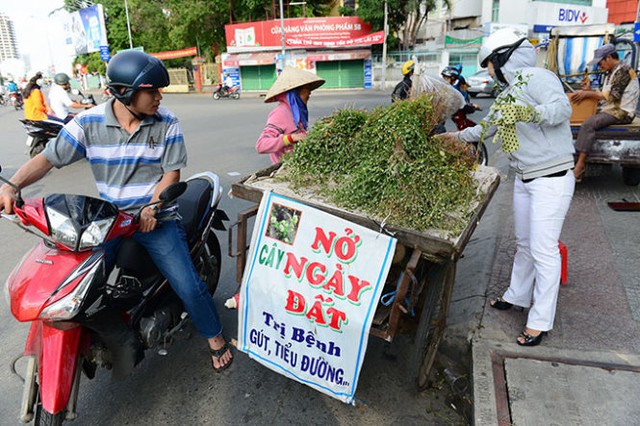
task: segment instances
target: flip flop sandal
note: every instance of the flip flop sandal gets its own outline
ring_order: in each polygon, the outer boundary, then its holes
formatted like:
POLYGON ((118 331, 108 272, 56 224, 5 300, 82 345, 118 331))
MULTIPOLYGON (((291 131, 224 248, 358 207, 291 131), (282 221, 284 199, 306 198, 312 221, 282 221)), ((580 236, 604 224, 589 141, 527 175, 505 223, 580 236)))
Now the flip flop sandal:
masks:
MULTIPOLYGON (((227 351, 231 352, 231 347, 227 341, 222 347, 216 350, 209 347, 209 352, 211 356, 218 358, 219 362, 221 358, 227 351)), ((211 360, 213 369, 217 374, 229 368, 232 363, 234 358, 233 357, 223 366, 218 368, 217 369, 213 363, 213 360, 211 360)))

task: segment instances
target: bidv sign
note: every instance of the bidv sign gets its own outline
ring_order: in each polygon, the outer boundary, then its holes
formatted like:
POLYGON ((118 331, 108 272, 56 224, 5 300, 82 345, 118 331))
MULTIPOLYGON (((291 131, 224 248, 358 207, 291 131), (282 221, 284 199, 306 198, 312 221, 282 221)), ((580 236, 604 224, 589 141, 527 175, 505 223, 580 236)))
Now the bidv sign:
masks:
POLYGON ((588 20, 588 16, 586 11, 578 9, 559 8, 558 15, 558 20, 561 22, 584 24, 588 20))

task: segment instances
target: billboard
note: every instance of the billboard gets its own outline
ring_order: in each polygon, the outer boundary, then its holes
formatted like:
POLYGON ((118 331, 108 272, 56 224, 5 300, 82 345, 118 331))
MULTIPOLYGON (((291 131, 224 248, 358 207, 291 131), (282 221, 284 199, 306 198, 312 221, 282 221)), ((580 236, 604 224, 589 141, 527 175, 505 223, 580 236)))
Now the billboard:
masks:
MULTIPOLYGON (((360 46, 384 43, 384 31, 371 33, 371 26, 357 17, 326 17, 324 18, 303 18, 285 19, 283 26, 285 34, 285 47, 292 47, 329 48, 340 47, 360 46)), ((281 48, 282 44, 281 35, 281 20, 271 20, 237 24, 225 25, 227 51, 231 53, 264 50, 273 50, 281 48)))
POLYGON ((97 4, 90 7, 79 10, 73 13, 68 14, 64 27, 65 31, 65 41, 71 53, 76 55, 96 52, 100 51, 100 46, 108 46, 107 36, 104 18, 103 8, 101 4, 97 4))

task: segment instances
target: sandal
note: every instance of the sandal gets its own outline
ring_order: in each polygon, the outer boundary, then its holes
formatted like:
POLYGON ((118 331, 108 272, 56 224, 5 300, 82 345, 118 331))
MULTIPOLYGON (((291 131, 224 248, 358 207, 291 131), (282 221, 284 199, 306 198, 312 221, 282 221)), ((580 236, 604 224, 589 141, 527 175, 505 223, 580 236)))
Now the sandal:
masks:
MULTIPOLYGON (((226 343, 220 348, 216 350, 209 347, 209 352, 211 356, 218 358, 219 363, 223 355, 228 351, 231 353, 231 347, 228 342, 224 342, 226 343)), ((217 374, 229 368, 232 363, 234 358, 233 357, 223 366, 218 368, 217 369, 213 363, 213 360, 211 360, 213 369, 217 374)))
POLYGON ((516 343, 521 346, 535 346, 540 344, 543 336, 547 332, 541 331, 537 336, 533 336, 524 331, 520 333, 520 334, 516 340, 516 343), (522 341, 518 340, 522 337, 522 341))
POLYGON ((490 302, 490 306, 493 308, 500 310, 507 310, 509 309, 514 305, 504 300, 500 297, 490 302))

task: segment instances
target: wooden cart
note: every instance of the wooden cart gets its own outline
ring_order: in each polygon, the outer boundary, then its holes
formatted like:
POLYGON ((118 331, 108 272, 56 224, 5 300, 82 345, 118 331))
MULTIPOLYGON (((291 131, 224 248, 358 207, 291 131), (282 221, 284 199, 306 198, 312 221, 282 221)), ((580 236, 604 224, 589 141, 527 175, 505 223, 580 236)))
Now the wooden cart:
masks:
MULTIPOLYGON (((481 192, 466 227, 461 234, 452 240, 429 234, 383 224, 369 218, 319 202, 301 198, 290 192, 275 188, 268 189, 370 229, 389 233, 398 240, 396 252, 403 260, 400 265, 391 268, 387 282, 395 297, 388 297, 389 305, 379 304, 369 333, 391 343, 399 331, 401 322, 405 321, 415 329, 415 346, 410 367, 415 375, 417 389, 422 390, 427 387, 429 374, 446 325, 447 313, 456 273, 456 264, 499 184, 499 175, 494 168, 481 168, 483 172, 475 172, 482 175, 481 192), (404 256, 397 250, 406 251, 404 256)), ((248 234, 251 219, 257 214, 258 204, 239 213, 236 221, 229 229, 229 256, 236 257, 236 281, 241 283, 249 248, 248 234), (234 227, 236 236, 234 245, 234 227)), ((281 165, 277 164, 247 177, 232 185, 231 196, 259 203, 271 177, 281 165)))

